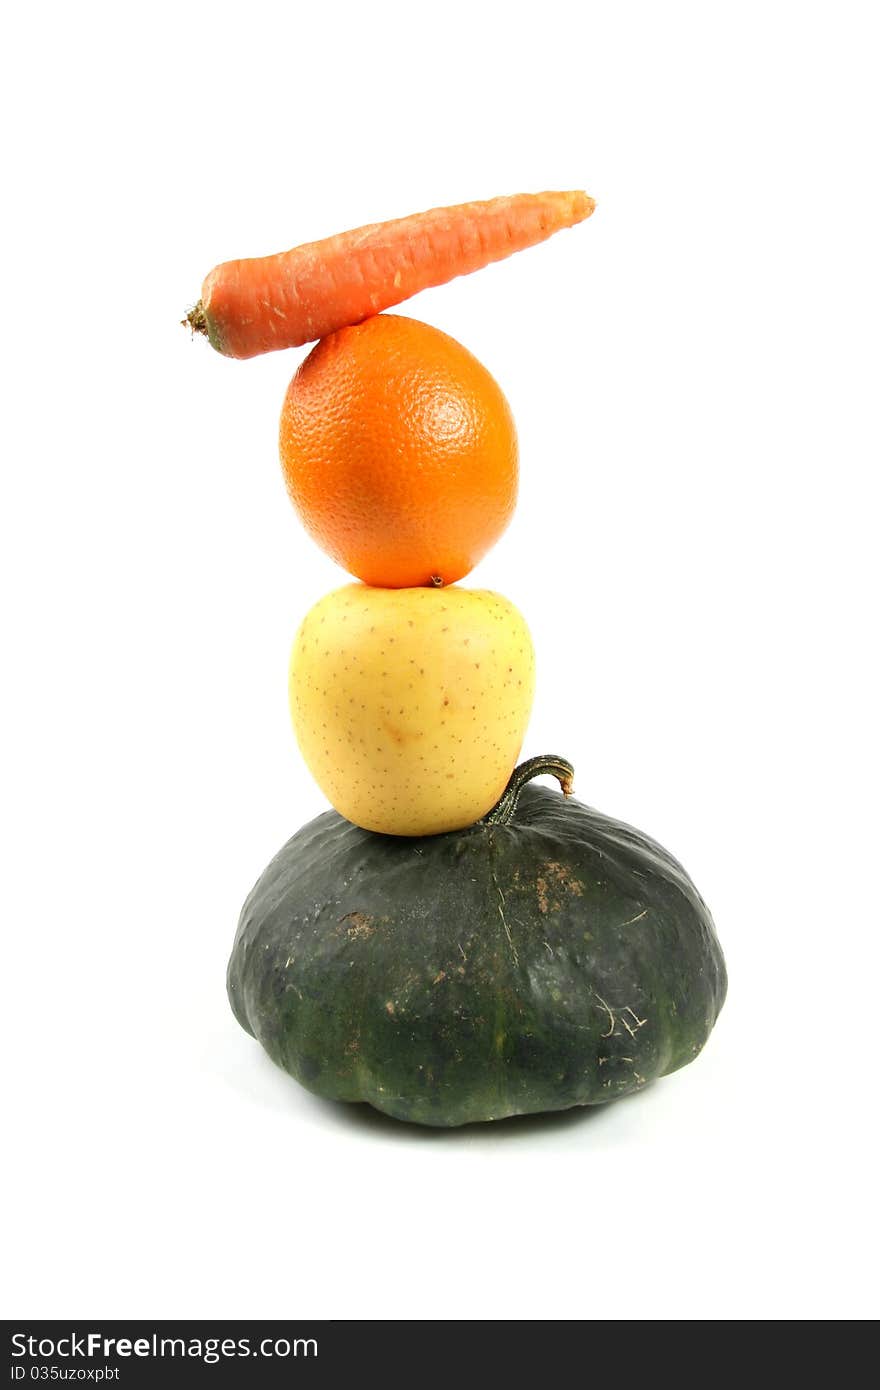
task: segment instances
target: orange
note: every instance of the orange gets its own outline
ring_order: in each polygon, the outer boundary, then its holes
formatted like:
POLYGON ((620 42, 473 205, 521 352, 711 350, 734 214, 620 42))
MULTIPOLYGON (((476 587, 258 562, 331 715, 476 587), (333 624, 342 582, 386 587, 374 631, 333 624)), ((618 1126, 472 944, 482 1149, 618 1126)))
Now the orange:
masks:
POLYGON ((300 366, 288 389, 281 416, 280 453, 288 492, 308 531, 330 556, 351 573, 371 586, 396 588, 452 583, 468 574, 506 528, 515 507, 518 471, 516 432, 510 408, 498 384, 477 359, 452 337, 417 320, 382 314, 323 338, 300 366))

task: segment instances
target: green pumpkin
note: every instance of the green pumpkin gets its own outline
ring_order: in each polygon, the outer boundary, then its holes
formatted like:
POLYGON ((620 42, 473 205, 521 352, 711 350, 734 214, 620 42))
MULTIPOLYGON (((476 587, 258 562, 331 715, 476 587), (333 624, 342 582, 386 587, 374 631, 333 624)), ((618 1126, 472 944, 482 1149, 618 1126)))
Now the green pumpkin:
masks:
POLYGON ((523 784, 538 772, 554 771, 566 787, 570 765, 546 757, 524 764, 490 817, 464 830, 415 840, 360 830, 332 811, 301 828, 268 866, 244 904, 228 972, 228 993, 235 1016, 279 1065, 316 1094, 342 1101, 362 1101, 402 1120, 440 1127, 613 1101, 692 1061, 708 1038, 726 994, 726 970, 709 912, 685 871, 666 851, 642 834, 550 789, 523 784))

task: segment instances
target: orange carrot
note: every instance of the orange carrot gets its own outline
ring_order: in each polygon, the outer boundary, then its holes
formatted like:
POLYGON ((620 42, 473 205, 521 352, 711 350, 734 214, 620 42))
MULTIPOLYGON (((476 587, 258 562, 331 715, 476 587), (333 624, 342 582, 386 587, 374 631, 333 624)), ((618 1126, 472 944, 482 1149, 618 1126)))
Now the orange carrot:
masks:
POLYGON ((229 357, 244 359, 269 351, 298 346, 360 322, 425 290, 507 257, 589 217, 595 202, 581 191, 515 195, 428 211, 384 223, 372 224, 271 256, 226 262, 212 270, 203 284, 201 299, 186 319, 194 330, 206 334, 213 347, 229 357))

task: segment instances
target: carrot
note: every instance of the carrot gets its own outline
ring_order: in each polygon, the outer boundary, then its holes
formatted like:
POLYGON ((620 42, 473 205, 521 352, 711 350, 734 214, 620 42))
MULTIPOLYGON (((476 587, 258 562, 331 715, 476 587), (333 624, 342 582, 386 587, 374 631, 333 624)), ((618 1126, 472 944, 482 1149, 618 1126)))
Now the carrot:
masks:
POLYGON ((196 331, 206 334, 213 347, 227 356, 243 359, 274 350, 298 346, 360 322, 425 290, 507 257, 589 217, 595 202, 581 191, 515 195, 437 209, 386 222, 366 226, 271 256, 226 262, 212 270, 203 284, 201 299, 185 320, 196 331))

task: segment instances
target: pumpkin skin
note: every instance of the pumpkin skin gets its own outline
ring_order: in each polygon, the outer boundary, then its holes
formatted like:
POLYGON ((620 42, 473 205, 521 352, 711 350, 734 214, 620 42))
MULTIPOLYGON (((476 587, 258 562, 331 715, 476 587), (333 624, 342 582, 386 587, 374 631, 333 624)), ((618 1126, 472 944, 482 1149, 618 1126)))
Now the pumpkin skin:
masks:
POLYGON ((228 970, 228 994, 236 1018, 279 1065, 314 1093, 342 1101, 363 1101, 399 1119, 438 1127, 609 1102, 691 1062, 704 1045, 725 999, 726 971, 710 914, 683 868, 650 838, 552 790, 532 785, 522 791, 511 820, 414 840, 366 832, 329 811, 302 828, 272 861, 245 901, 228 970))

